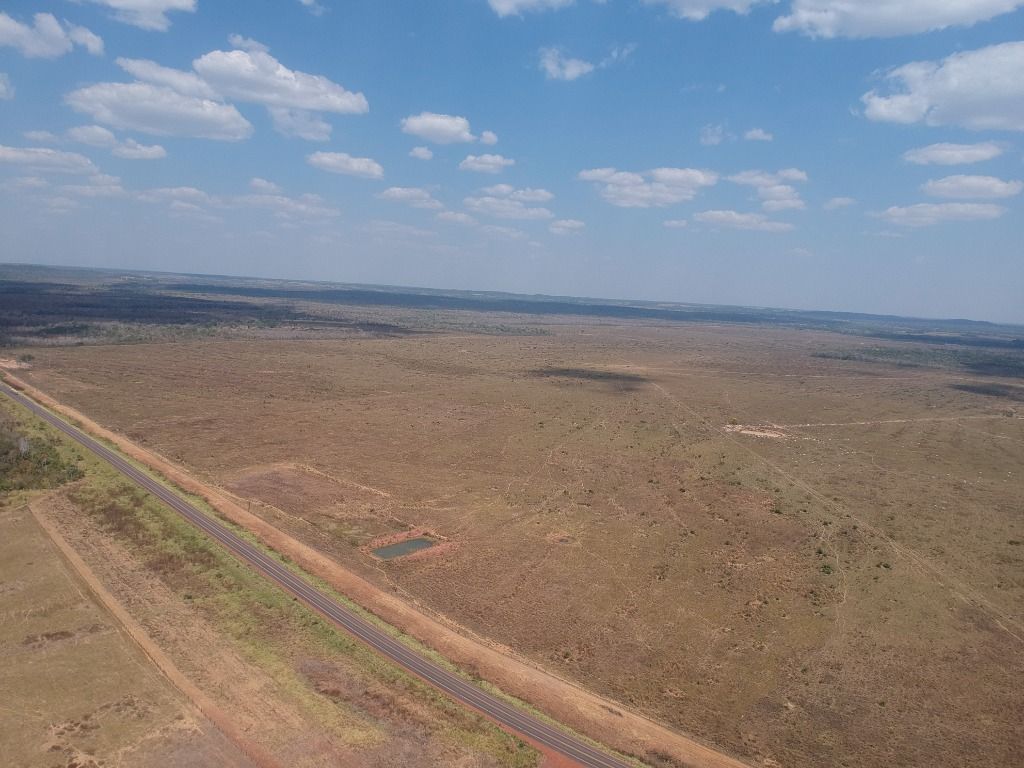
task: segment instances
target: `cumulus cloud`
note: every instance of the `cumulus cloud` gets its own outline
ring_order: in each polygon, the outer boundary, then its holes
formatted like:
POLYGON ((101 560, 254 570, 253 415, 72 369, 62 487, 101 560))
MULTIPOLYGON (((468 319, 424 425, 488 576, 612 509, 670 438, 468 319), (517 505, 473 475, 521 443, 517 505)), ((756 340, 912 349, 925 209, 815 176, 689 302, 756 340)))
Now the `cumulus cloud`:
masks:
POLYGON ((112 147, 117 144, 117 138, 111 131, 103 127, 95 125, 84 125, 72 128, 67 131, 68 138, 72 141, 95 147, 102 147, 107 148, 112 147))
POLYGON ((385 200, 404 203, 416 208, 427 209, 437 209, 444 208, 442 204, 432 196, 428 190, 416 187, 391 187, 378 194, 378 198, 385 200))
POLYGON ((332 127, 316 113, 308 111, 275 107, 269 107, 268 111, 271 117, 274 129, 279 133, 286 136, 300 138, 311 141, 326 141, 331 137, 332 127))
POLYGON ((700 21, 705 19, 712 13, 719 10, 726 10, 741 14, 746 14, 756 5, 763 3, 774 3, 778 0, 643 0, 644 4, 665 6, 672 15, 692 21, 700 21))
POLYGON ((261 194, 278 194, 282 191, 278 184, 259 177, 254 177, 249 181, 249 186, 252 191, 261 194))
POLYGON ((519 189, 507 184, 498 184, 481 189, 481 192, 487 195, 509 197, 514 200, 533 203, 540 202, 548 202, 554 198, 554 194, 545 189, 539 188, 525 188, 519 189))
POLYGON ((894 224, 910 227, 922 227, 934 225, 944 221, 970 221, 993 220, 1003 215, 1007 210, 999 205, 988 203, 923 203, 904 207, 895 206, 875 215, 894 224))
POLYGON ((931 196, 936 197, 966 199, 994 199, 1011 197, 1020 194, 1024 187, 1024 182, 1018 180, 1006 181, 993 176, 975 175, 953 175, 940 179, 927 181, 922 187, 922 191, 931 196))
POLYGON ((957 126, 975 130, 1001 130, 1024 131, 1024 41, 1006 43, 954 54, 941 61, 913 62, 889 71, 885 77, 890 92, 884 94, 874 89, 862 96, 866 116, 871 120, 908 124, 922 122, 931 126, 957 126))
POLYGON ((586 226, 583 221, 572 219, 563 219, 554 221, 549 224, 549 231, 557 235, 561 235, 574 234, 582 231, 586 226))
POLYGON ((30 130, 24 132, 23 136, 30 141, 37 143, 56 143, 61 139, 56 135, 50 131, 40 130, 30 130))
POLYGON ((701 144, 705 146, 716 146, 722 143, 726 137, 726 133, 725 126, 721 124, 709 124, 702 127, 699 139, 701 144))
POLYGON ((467 226, 471 226, 476 224, 477 220, 468 214, 462 212, 446 211, 437 213, 436 218, 440 220, 467 226))
POLYGON ((165 86, 183 95, 206 99, 219 99, 220 95, 206 82, 193 72, 185 71, 163 66, 155 62, 148 60, 119 57, 116 61, 119 67, 138 80, 156 85, 165 86))
POLYGON ((504 219, 521 220, 539 220, 550 219, 554 217, 553 213, 546 208, 529 206, 519 199, 514 199, 508 195, 485 194, 478 196, 473 196, 463 199, 466 208, 478 214, 504 219))
POLYGON ((856 200, 850 197, 833 197, 824 203, 822 207, 828 211, 838 210, 852 206, 856 204, 856 200))
POLYGON ((553 80, 572 81, 595 70, 595 65, 587 61, 579 59, 566 57, 558 48, 550 47, 539 50, 539 66, 547 78, 553 80))
POLYGON ((307 157, 308 164, 319 169, 329 172, 366 178, 382 178, 384 173, 382 166, 370 158, 353 157, 345 153, 331 152, 316 152, 307 157))
POLYGON ((773 212, 790 209, 803 209, 805 205, 798 192, 790 182, 806 182, 808 177, 804 171, 794 168, 789 168, 773 173, 755 170, 742 172, 728 177, 730 182, 755 188, 765 210, 773 212))
POLYGON ((299 0, 300 4, 308 10, 309 12, 315 16, 319 16, 324 14, 327 9, 316 0, 299 0))
POLYGON ((90 159, 80 154, 55 150, 48 148, 19 148, 0 145, 0 163, 15 164, 40 172, 48 172, 72 174, 98 174, 98 170, 90 159))
POLYGON ((846 37, 850 38, 883 37, 914 34, 956 26, 970 26, 1024 6, 1024 0, 793 0, 789 14, 776 19, 772 28, 777 32, 798 31, 811 37, 824 38, 846 37))
POLYGON ((10 81, 9 76, 5 73, 0 73, 0 100, 8 100, 14 98, 15 91, 10 81))
POLYGON ((495 174, 500 172, 505 168, 515 164, 515 160, 503 156, 498 154, 483 154, 481 155, 468 155, 458 166, 460 170, 495 174))
POLYGON ((493 132, 488 130, 484 130, 481 134, 479 139, 481 144, 488 145, 495 145, 498 141, 498 136, 493 132))
POLYGON ((0 47, 4 46, 13 47, 27 58, 57 58, 71 51, 75 45, 83 47, 92 55, 102 55, 104 48, 102 39, 86 28, 60 22, 50 13, 38 13, 34 15, 32 26, 19 22, 6 13, 0 12, 0 47))
POLYGON ((235 50, 231 51, 212 51, 193 61, 193 68, 204 81, 225 97, 272 107, 349 114, 362 114, 368 111, 368 102, 362 93, 352 92, 322 76, 290 70, 264 50, 235 50))
POLYGON ((162 159, 166 157, 167 153, 164 147, 160 145, 144 145, 134 140, 129 138, 120 143, 111 150, 111 154, 122 159, 139 160, 151 160, 162 159))
POLYGON ((973 144, 939 143, 909 150, 902 155, 903 159, 908 162, 920 165, 953 165, 968 164, 985 161, 996 158, 1003 153, 1003 149, 992 141, 973 144))
POLYGON ((433 158, 433 153, 428 147, 418 146, 409 151, 409 156, 421 160, 429 160, 433 158))
POLYGON ((97 174, 85 179, 82 183, 63 185, 59 188, 63 194, 89 198, 106 198, 119 197, 126 195, 119 178, 104 174, 97 174))
POLYGON ((170 22, 166 14, 172 11, 189 12, 195 12, 196 0, 87 0, 90 2, 108 7, 113 11, 114 19, 146 30, 164 31, 169 28, 170 22))
POLYGON ((783 222, 774 221, 759 213, 743 213, 732 210, 709 210, 694 214, 693 220, 716 227, 767 232, 781 232, 793 230, 793 225, 783 222))
POLYGON ((131 138, 121 142, 113 132, 101 126, 95 125, 84 125, 71 128, 66 133, 67 138, 71 141, 99 148, 109 149, 114 156, 124 159, 141 160, 161 159, 166 157, 166 150, 160 145, 143 145, 131 138))
POLYGON ((537 11, 561 8, 572 4, 575 0, 488 0, 490 6, 499 17, 505 17, 513 15, 519 15, 524 12, 537 11))
POLYGON ((611 168, 599 168, 580 171, 578 179, 598 184, 601 196, 608 202, 619 207, 661 207, 694 199, 702 188, 716 185, 719 176, 711 171, 686 168, 659 168, 642 172, 626 172, 611 168))
POLYGON ((416 136, 430 142, 438 144, 467 143, 474 142, 478 138, 471 132, 469 120, 464 117, 428 112, 423 112, 417 115, 408 116, 401 121, 401 128, 404 133, 416 136))
POLYGON ((248 138, 253 132, 252 126, 233 105, 207 99, 184 95, 168 87, 145 83, 100 83, 75 90, 65 96, 65 102, 78 112, 90 115, 95 121, 124 130, 132 130, 155 135, 192 137, 234 141, 248 138))
POLYGON ((754 141, 771 142, 774 138, 773 134, 760 128, 754 128, 745 132, 743 138, 748 141, 754 141))
POLYGON ((234 196, 222 201, 226 207, 247 208, 270 211, 279 219, 287 220, 302 219, 307 220, 332 218, 340 215, 338 209, 327 204, 318 195, 306 194, 294 197, 270 193, 259 193, 234 196))

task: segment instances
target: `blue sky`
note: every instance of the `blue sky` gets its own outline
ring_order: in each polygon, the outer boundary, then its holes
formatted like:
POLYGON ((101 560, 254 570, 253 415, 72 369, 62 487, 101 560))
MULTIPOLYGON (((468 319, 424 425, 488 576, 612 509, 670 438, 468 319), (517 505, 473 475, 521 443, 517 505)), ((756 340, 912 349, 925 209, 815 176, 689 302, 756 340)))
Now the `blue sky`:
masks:
POLYGON ((1024 0, 447 0, 443 2, 255 0, 243 4, 202 0, 44 0, 3 3, 0 19, 0 260, 590 296, 861 311, 1024 322, 1024 162, 1024 0))

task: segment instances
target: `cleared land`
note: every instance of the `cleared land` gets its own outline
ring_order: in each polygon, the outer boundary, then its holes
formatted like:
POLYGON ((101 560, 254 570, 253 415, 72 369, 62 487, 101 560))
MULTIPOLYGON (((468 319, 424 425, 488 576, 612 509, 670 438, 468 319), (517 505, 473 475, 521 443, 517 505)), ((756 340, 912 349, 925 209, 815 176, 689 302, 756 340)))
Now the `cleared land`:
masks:
MULTIPOLYGON (((202 705, 227 715, 226 732, 259 767, 345 765, 373 767, 452 765, 473 768, 535 766, 538 754, 473 713, 465 711, 394 668, 276 590, 169 511, 85 452, 80 453, 5 399, 0 405, 0 420, 8 431, 28 438, 29 451, 3 467, 2 480, 22 477, 21 466, 41 456, 41 464, 76 468, 78 477, 46 495, 22 489, 11 491, 8 500, 30 499, 31 508, 54 526, 120 606, 124 606, 152 645, 202 694, 202 705)), ((177 697, 179 707, 192 714, 191 722, 153 725, 150 715, 160 688, 138 704, 129 694, 125 712, 108 713, 118 702, 62 720, 65 705, 77 711, 84 705, 72 694, 65 703, 50 696, 62 680, 73 694, 86 700, 131 682, 133 674, 163 682, 156 668, 137 652, 127 660, 116 649, 90 667, 67 669, 58 654, 45 654, 34 664, 9 671, 8 707, 29 706, 33 728, 17 727, 5 736, 5 749, 32 756, 44 754, 42 765, 89 766, 122 762, 127 765, 250 765, 225 738, 206 744, 199 729, 210 725, 177 697), (37 744, 36 729, 55 737, 37 744), (106 727, 97 743, 97 715, 106 727), (87 694, 74 689, 89 685, 87 694)), ((24 591, 24 568, 35 564, 29 542, 15 537, 3 554, 14 575, 3 586, 26 601, 20 612, 50 618, 63 597, 53 583, 36 584, 35 591, 24 591)), ((122 637, 113 626, 98 624, 30 635, 22 656, 41 647, 73 648, 92 643, 90 654, 80 650, 73 660, 88 663, 107 650, 93 638, 122 637)), ((42 567, 61 562, 50 547, 42 567)))
POLYGON ((995 348, 798 329, 627 318, 520 315, 318 304, 304 297, 303 312, 418 328, 387 335, 281 327, 234 339, 236 328, 180 343, 32 347, 32 367, 18 376, 252 503, 252 511, 378 584, 570 679, 752 760, 789 766, 1014 765, 1024 760, 1024 565, 1022 384, 1013 340, 995 348), (414 529, 432 532, 447 542, 442 552, 381 562, 364 550, 375 539, 414 529))

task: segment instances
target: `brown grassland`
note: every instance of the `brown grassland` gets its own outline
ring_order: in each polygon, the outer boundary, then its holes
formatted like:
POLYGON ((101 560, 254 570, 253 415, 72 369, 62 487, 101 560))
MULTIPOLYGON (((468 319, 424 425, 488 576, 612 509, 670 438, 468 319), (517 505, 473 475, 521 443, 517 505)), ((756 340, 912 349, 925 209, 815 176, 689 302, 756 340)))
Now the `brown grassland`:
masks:
MULTIPOLYGON (((379 585, 545 668, 758 764, 792 766, 1009 766, 1024 763, 1024 423, 1020 380, 937 366, 911 366, 863 357, 863 339, 816 330, 580 318, 473 317, 474 324, 501 323, 502 334, 467 333, 435 312, 431 333, 292 337, 277 332, 246 338, 207 337, 179 342, 39 347, 20 378, 251 503, 252 511, 379 585), (440 553, 384 562, 366 554, 369 541, 413 529, 431 530, 448 541, 440 553)), ((407 321, 411 310, 364 312, 373 321, 407 321)))

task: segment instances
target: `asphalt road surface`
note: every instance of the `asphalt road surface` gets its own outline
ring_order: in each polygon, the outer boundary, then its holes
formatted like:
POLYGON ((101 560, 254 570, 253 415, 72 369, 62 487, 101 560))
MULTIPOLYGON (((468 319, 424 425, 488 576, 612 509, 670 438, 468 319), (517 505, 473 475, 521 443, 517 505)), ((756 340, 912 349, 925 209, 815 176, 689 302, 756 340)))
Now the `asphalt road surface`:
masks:
POLYGON ((412 650, 321 591, 310 585, 260 550, 127 461, 122 456, 4 384, 0 384, 0 390, 44 420, 94 453, 187 519, 274 583, 408 672, 420 678, 464 705, 483 714, 503 728, 589 768, 630 768, 631 764, 599 749, 553 726, 498 698, 412 650))

